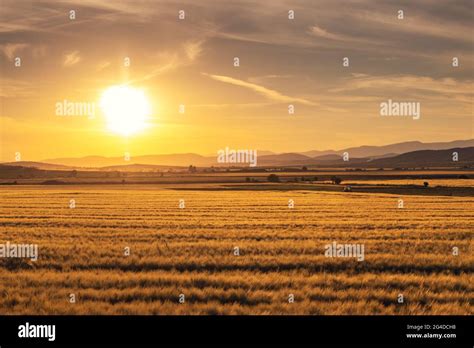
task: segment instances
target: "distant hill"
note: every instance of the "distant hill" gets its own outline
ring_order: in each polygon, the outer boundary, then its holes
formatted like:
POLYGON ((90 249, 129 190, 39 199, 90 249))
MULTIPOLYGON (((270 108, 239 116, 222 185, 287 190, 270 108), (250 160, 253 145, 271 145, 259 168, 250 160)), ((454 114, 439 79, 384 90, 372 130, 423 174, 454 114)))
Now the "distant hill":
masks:
POLYGON ((182 169, 186 167, 180 166, 169 166, 161 165, 141 164, 129 164, 125 165, 119 165, 96 168, 103 171, 126 171, 130 172, 151 171, 162 171, 170 169, 182 169))
POLYGON ((42 175, 43 170, 31 167, 14 166, 12 165, 1 164, 0 167, 0 179, 22 178, 23 177, 38 177, 42 175))
POLYGON ((268 156, 263 156, 258 158, 258 166, 275 166, 279 165, 284 166, 304 166, 331 167, 378 167, 382 168, 411 167, 449 167, 467 165, 474 165, 474 147, 468 147, 466 148, 453 148, 445 150, 424 150, 408 152, 400 155, 389 154, 380 156, 362 157, 355 157, 349 156, 349 161, 344 161, 342 156, 335 154, 319 156, 314 158, 297 154, 288 154, 268 156), (459 157, 457 162, 452 160, 453 152, 457 152, 459 157))
POLYGON ((369 157, 384 156, 388 154, 396 155, 408 152, 423 150, 441 150, 455 148, 474 147, 474 139, 470 139, 468 140, 459 140, 448 142, 443 142, 425 143, 418 141, 403 142, 381 146, 362 146, 346 148, 341 150, 332 150, 318 151, 316 150, 304 152, 299 152, 299 153, 310 157, 314 157, 333 154, 341 155, 345 152, 349 153, 350 157, 369 157))
MULTIPOLYGON (((384 158, 393 158, 404 153, 427 150, 443 150, 457 148, 465 148, 474 147, 474 139, 460 140, 449 142, 425 143, 417 141, 405 142, 381 146, 365 146, 353 147, 340 150, 315 151, 285 153, 275 154, 268 151, 257 152, 258 156, 257 161, 257 166, 281 166, 328 165, 344 166, 369 162, 373 165, 382 165, 391 161, 375 162, 384 158), (346 151, 349 155, 350 161, 345 163, 341 157, 346 151)), ((8 164, 50 170, 66 170, 92 168, 107 170, 122 170, 127 166, 135 166, 128 169, 133 170, 156 170, 146 166, 181 167, 187 167, 191 165, 198 167, 207 167, 232 166, 232 164, 217 164, 217 154, 213 156, 204 156, 193 153, 185 153, 183 154, 162 154, 154 155, 132 156, 128 162, 122 157, 89 156, 78 158, 55 158, 37 162, 14 162, 8 164)))
POLYGON ((19 161, 15 162, 2 163, 3 165, 7 165, 15 167, 20 167, 35 168, 45 170, 73 170, 76 168, 70 166, 55 164, 39 162, 27 161, 19 161))
POLYGON ((314 160, 319 161, 337 161, 342 160, 342 157, 340 155, 334 154, 328 154, 326 155, 318 156, 314 158, 314 160))
POLYGON ((267 155, 257 157, 257 166, 266 166, 287 165, 298 165, 308 163, 312 160, 310 157, 301 154, 295 153, 282 153, 284 154, 267 155))
POLYGON ((320 156, 313 158, 295 153, 291 153, 276 155, 258 157, 258 166, 306 166, 329 167, 388 167, 392 168, 399 167, 426 167, 430 166, 449 167, 474 164, 474 147, 466 148, 454 148, 446 150, 424 150, 408 152, 400 155, 392 154, 387 154, 378 156, 362 157, 354 157, 350 155, 348 161, 344 161, 342 156, 335 154, 331 154, 320 156), (457 152, 460 159, 456 162, 452 160, 452 156, 453 152, 457 152))
MULTIPOLYGON (((269 163, 281 162, 286 164, 266 165, 264 161, 258 165, 262 166, 286 168, 308 166, 315 168, 420 168, 431 168, 435 167, 446 168, 456 168, 465 167, 474 168, 474 147, 467 148, 456 148, 445 150, 425 150, 410 152, 392 157, 375 159, 369 158, 351 158, 347 161, 343 161, 342 157, 335 155, 329 155, 312 158, 297 154, 290 154, 263 156, 268 158, 269 163), (453 152, 458 153, 458 161, 453 161, 453 152)), ((187 172, 187 167, 176 167, 141 164, 132 164, 104 167, 93 170, 89 169, 72 169, 72 167, 58 166, 34 162, 16 162, 24 165, 16 165, 0 164, 0 179, 11 179, 48 178, 66 180, 73 178, 102 178, 107 181, 116 178, 127 178, 127 172, 152 172, 168 172, 177 168, 177 172, 187 172)))
POLYGON ((425 150, 410 152, 393 157, 377 159, 370 162, 370 166, 389 167, 395 168, 398 167, 433 167, 458 166, 464 164, 474 164, 474 147, 469 147, 467 148, 454 148, 446 150, 425 150), (453 161, 453 153, 458 152, 458 162, 453 161))
POLYGON ((141 156, 131 156, 130 160, 126 162, 125 157, 114 157, 94 156, 90 156, 78 158, 67 158, 47 159, 43 162, 54 164, 60 164, 75 167, 83 167, 96 168, 136 164, 158 165, 167 166, 187 166, 191 165, 200 166, 210 166, 216 163, 216 157, 209 158, 197 154, 189 153, 184 154, 147 155, 141 156))
POLYGON ((369 157, 361 158, 355 158, 349 157, 349 161, 345 162, 342 158, 336 155, 317 156, 311 164, 320 167, 357 167, 361 168, 365 167, 370 168, 409 168, 432 167, 458 167, 466 165, 470 166, 474 166, 474 147, 466 148, 455 148, 444 150, 424 150, 409 152, 399 155, 386 157, 382 156, 378 158, 369 157), (458 161, 453 161, 453 153, 458 152, 458 161))

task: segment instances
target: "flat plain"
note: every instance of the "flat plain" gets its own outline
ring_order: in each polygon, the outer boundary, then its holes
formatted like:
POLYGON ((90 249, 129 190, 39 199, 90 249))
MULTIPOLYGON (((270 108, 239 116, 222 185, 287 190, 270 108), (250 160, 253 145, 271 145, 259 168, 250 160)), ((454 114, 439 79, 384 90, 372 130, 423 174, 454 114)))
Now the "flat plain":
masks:
POLYGON ((308 190, 227 190, 223 187, 201 184, 189 187, 160 187, 156 185, 20 185, 0 187, 0 243, 38 243, 39 258, 36 262, 24 259, 0 258, 0 314, 336 314, 474 314, 474 260, 472 245, 474 197, 422 195, 398 195, 381 193, 312 191, 308 190), (332 243, 363 243, 366 257, 362 263, 353 258, 330 258, 325 256, 325 245, 332 243), (70 304, 70 294, 75 294, 76 302, 70 304), (294 208, 288 208, 289 199, 294 201, 294 208), (75 208, 70 208, 71 199, 75 200, 75 208), (453 255, 453 248, 458 248, 458 255, 453 255), (289 295, 294 295, 294 302, 289 302, 289 295), (185 208, 178 207, 182 198, 185 208))

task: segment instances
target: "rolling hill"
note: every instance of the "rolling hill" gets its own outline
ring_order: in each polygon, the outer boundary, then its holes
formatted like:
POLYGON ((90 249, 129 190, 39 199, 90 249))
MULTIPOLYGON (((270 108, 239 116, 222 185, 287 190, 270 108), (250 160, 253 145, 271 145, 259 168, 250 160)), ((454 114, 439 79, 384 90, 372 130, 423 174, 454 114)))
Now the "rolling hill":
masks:
MULTIPOLYGON (((312 151, 301 153, 287 153, 273 154, 267 151, 258 152, 257 165, 261 167, 276 166, 334 166, 341 167, 356 166, 381 167, 420 166, 428 166, 436 164, 447 165, 456 165, 456 163, 446 163, 447 154, 455 149, 459 149, 460 153, 459 161, 470 161, 470 149, 474 148, 474 139, 449 142, 425 143, 416 141, 380 146, 361 146, 335 151, 331 150, 325 151, 312 151), (346 151, 350 157, 348 162, 343 161, 341 156, 346 151), (449 151, 444 153, 438 151, 449 151)), ((225 164, 217 163, 217 156, 204 156, 192 153, 169 154, 134 156, 127 162, 124 157, 89 156, 77 158, 65 158, 47 159, 43 161, 35 162, 27 161, 3 163, 9 165, 35 168, 47 170, 90 170, 94 169, 105 170, 128 170, 132 171, 155 170, 166 168, 187 167, 191 165, 198 167, 211 167, 246 166, 244 165, 225 164)))
POLYGON ((443 142, 425 143, 418 141, 403 142, 381 146, 362 146, 346 148, 341 150, 334 151, 336 150, 317 151, 317 150, 302 152, 298 153, 311 157, 314 157, 333 154, 341 155, 345 152, 349 153, 351 157, 374 157, 383 156, 389 154, 399 154, 422 150, 442 150, 454 148, 474 147, 474 139, 470 139, 468 140, 459 140, 447 142, 443 142))

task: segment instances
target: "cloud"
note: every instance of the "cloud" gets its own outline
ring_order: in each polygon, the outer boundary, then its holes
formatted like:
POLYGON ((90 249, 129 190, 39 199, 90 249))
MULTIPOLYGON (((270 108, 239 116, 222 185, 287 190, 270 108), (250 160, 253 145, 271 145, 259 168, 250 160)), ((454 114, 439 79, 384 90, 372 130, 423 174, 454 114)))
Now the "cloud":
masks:
POLYGON ((472 110, 473 90, 474 80, 468 80, 462 81, 451 78, 434 78, 426 76, 407 75, 371 76, 360 74, 362 75, 349 77, 337 87, 328 90, 329 94, 324 96, 325 100, 332 99, 341 102, 353 99, 353 101, 367 99, 367 101, 374 98, 389 98, 390 96, 421 101, 430 101, 443 104, 447 107, 449 105, 451 113, 455 107, 464 110, 472 110))
POLYGON ((198 57, 202 54, 203 49, 202 47, 205 41, 206 40, 201 40, 197 41, 189 41, 182 45, 182 47, 175 52, 160 52, 157 56, 157 60, 159 63, 154 66, 150 72, 139 78, 129 81, 129 83, 143 82, 165 73, 171 72, 179 67, 187 66, 195 62, 198 57))
POLYGON ((318 105, 311 101, 301 98, 293 97, 285 95, 277 91, 267 88, 263 86, 226 76, 218 75, 214 75, 203 73, 202 74, 211 78, 218 81, 246 88, 251 90, 267 98, 277 102, 295 102, 300 103, 306 105, 318 105))
POLYGON ((388 90, 400 89, 403 90, 422 90, 435 93, 443 94, 447 96, 457 94, 462 94, 473 95, 472 91, 473 81, 459 81, 452 78, 444 78, 436 79, 431 77, 410 75, 390 76, 370 76, 362 74, 352 74, 353 78, 347 80, 347 84, 345 86, 332 89, 329 91, 334 92, 352 91, 361 89, 388 90))
POLYGON ((202 53, 202 47, 204 40, 200 40, 202 41, 190 42, 186 43, 184 46, 184 50, 188 59, 192 62, 193 61, 202 53))
POLYGON ((29 46, 28 44, 22 43, 7 43, 9 44, 1 45, 0 48, 2 52, 9 60, 13 60, 16 55, 16 52, 21 50, 29 46))
POLYGON ((96 70, 99 71, 100 71, 110 66, 112 64, 108 61, 104 61, 100 63, 97 66, 96 70))
POLYGON ((315 25, 310 28, 310 34, 311 34, 315 36, 328 39, 344 41, 348 39, 346 36, 331 33, 324 29, 315 25))
POLYGON ((81 58, 79 55, 79 51, 74 51, 70 53, 69 53, 64 56, 63 66, 68 67, 72 66, 78 63, 81 59, 81 58))

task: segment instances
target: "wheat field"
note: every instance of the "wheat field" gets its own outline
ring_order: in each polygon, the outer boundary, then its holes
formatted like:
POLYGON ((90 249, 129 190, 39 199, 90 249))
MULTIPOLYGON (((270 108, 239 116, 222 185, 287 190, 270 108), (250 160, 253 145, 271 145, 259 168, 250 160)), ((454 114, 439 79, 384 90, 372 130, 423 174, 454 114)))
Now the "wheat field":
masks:
POLYGON ((472 314, 474 298, 474 257, 472 253, 473 213, 474 197, 398 196, 394 195, 334 192, 253 190, 247 191, 162 189, 145 185, 75 185, 45 187, 43 186, 0 187, 0 243, 38 243, 39 257, 37 261, 7 258, 0 259, 0 314, 336 314, 472 314), (329 258, 324 255, 324 246, 331 242, 365 244, 365 259, 329 258), (397 205, 400 198, 404 199, 404 209, 399 209, 397 205), (185 208, 179 208, 179 199, 184 199, 185 208), (287 206, 290 199, 294 201, 294 209, 287 206), (453 255, 453 247, 458 247, 459 255, 453 255), (70 208, 70 199, 75 200, 75 208, 70 208), (71 293, 75 298, 75 304, 70 301, 71 293), (131 255, 124 254, 128 246, 131 255), (403 294, 403 304, 397 299, 403 294), (291 293, 295 302, 288 301, 291 293))

